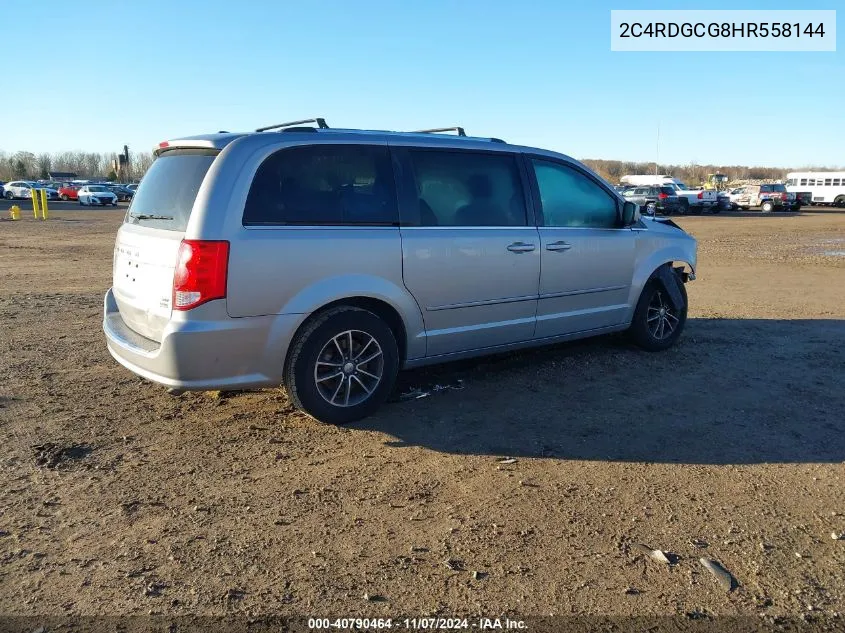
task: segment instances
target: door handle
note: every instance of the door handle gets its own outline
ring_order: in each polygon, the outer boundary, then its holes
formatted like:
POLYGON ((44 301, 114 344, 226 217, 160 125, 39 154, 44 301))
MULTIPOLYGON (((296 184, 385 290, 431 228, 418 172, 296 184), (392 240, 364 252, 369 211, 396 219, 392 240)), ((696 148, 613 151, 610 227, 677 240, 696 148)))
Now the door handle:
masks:
POLYGON ((562 241, 548 243, 545 248, 549 251, 565 251, 571 249, 572 245, 566 242, 562 241))
POLYGON ((521 242, 517 242, 510 244, 507 248, 509 251, 517 253, 530 252, 535 250, 535 245, 533 244, 521 242))

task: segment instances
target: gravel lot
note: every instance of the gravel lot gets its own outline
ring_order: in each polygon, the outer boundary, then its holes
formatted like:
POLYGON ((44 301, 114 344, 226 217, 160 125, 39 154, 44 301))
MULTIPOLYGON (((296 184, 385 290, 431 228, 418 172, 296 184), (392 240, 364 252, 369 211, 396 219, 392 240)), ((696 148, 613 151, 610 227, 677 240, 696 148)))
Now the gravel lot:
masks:
POLYGON ((618 336, 403 374, 395 399, 375 417, 344 429, 319 424, 293 410, 282 389, 240 394, 197 393, 174 397, 120 368, 106 352, 100 328, 102 296, 110 281, 113 238, 123 214, 112 211, 54 211, 50 222, 34 222, 22 203, 24 221, 0 221, 0 439, 5 445, 0 463, 0 613, 25 615, 226 614, 356 615, 378 617, 405 615, 694 614, 834 617, 845 610, 845 542, 831 537, 845 531, 845 355, 845 212, 836 211, 764 216, 754 214, 693 217, 676 220, 700 240, 699 279, 689 286, 690 319, 679 346, 662 355, 639 352, 618 336), (735 577, 735 588, 728 593, 697 559, 716 559, 735 577), (459 385, 465 388, 440 390, 423 399, 402 399, 400 394, 431 385, 459 385), (637 544, 669 552, 670 565, 647 558, 637 544))

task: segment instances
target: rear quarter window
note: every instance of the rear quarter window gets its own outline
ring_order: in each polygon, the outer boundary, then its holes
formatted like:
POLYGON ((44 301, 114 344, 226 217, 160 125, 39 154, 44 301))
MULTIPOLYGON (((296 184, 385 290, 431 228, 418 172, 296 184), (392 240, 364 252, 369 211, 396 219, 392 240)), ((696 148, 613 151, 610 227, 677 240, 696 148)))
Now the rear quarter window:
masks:
POLYGON ((243 226, 306 225, 398 225, 399 220, 394 178, 387 146, 345 145, 320 144, 282 149, 268 157, 257 170, 246 201, 243 217, 243 226))
POLYGON ((175 149, 163 153, 153 162, 135 193, 125 219, 126 223, 135 224, 168 230, 185 231, 199 189, 219 150, 203 149, 175 149))

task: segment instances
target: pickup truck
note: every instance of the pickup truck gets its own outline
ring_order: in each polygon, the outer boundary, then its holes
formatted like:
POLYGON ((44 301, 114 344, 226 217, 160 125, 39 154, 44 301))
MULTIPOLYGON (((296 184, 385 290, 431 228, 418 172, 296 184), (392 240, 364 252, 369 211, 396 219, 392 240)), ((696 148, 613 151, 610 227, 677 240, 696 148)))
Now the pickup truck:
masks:
POLYGON ((710 210, 714 213, 719 213, 720 209, 717 191, 713 190, 697 189, 691 189, 682 183, 674 183, 673 186, 677 193, 678 197, 687 199, 689 206, 690 212, 701 212, 705 210, 710 210))

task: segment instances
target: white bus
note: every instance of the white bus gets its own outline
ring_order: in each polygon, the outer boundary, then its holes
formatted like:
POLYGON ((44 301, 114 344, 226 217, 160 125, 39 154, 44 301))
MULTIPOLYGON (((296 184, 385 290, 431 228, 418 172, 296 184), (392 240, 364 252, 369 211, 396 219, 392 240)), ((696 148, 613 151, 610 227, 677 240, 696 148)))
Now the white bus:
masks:
POLYGON ((836 206, 845 207, 845 171, 834 172, 830 171, 818 171, 814 172, 792 172, 787 174, 786 186, 788 192, 799 193, 810 193, 813 204, 831 204, 836 206))

